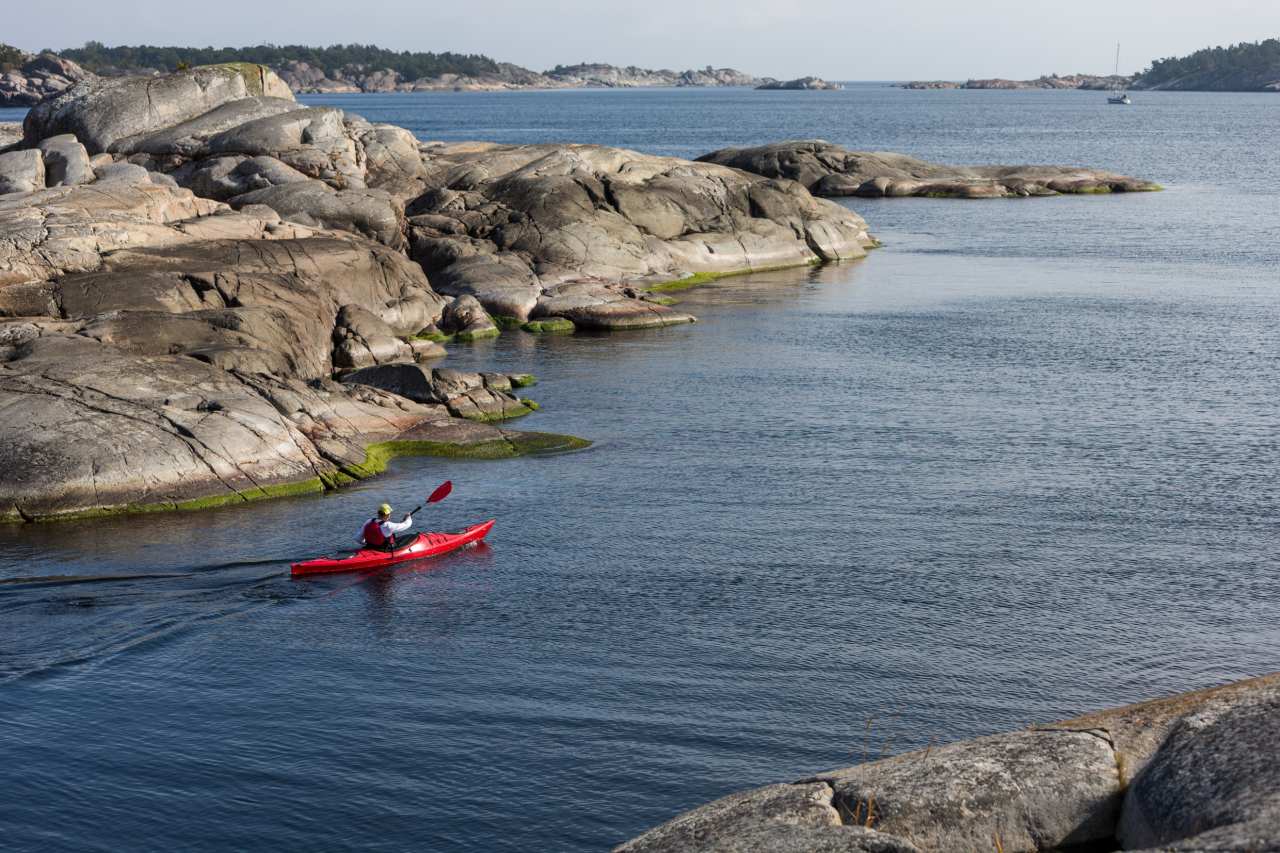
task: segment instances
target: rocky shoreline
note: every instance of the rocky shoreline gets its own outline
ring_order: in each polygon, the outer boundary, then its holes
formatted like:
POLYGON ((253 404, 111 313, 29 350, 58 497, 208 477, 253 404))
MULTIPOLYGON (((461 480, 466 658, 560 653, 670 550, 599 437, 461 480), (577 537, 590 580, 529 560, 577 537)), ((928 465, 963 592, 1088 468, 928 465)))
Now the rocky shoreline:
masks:
MULTIPOLYGON (((299 105, 285 82, 265 66, 233 62, 157 77, 87 78, 30 110, 19 137, 10 128, 0 149, 0 462, 4 467, 0 520, 29 521, 159 509, 189 509, 335 487, 377 472, 391 455, 414 452, 489 458, 585 447, 585 439, 508 430, 494 424, 537 409, 518 393, 527 377, 451 371, 438 365, 449 347, 519 327, 523 334, 660 327, 695 320, 662 293, 729 274, 863 258, 876 242, 857 213, 817 195, 848 174, 826 173, 817 183, 780 165, 793 155, 743 164, 721 151, 695 162, 591 145, 427 144, 405 130, 334 109, 299 105)), ((868 179, 901 180, 889 172, 868 179)))
POLYGON ((500 63, 496 71, 477 75, 449 74, 411 79, 393 70, 356 67, 338 69, 330 73, 304 62, 293 61, 277 69, 279 76, 298 94, 329 93, 379 93, 435 91, 489 91, 543 89, 691 87, 753 87, 761 82, 756 76, 735 69, 710 67, 680 71, 615 66, 604 63, 584 63, 571 66, 558 66, 546 72, 537 72, 508 63, 500 63))
POLYGON ((1280 673, 1224 686, 1090 714, 1061 722, 917 751, 731 795, 681 815, 614 849, 616 853, 829 853, 928 853, 1138 850, 1191 852, 1280 851, 1280 673))
MULTIPOLYGON (((510 63, 492 63, 491 69, 469 73, 442 73, 429 76, 411 76, 389 68, 354 63, 327 69, 296 58, 270 67, 294 94, 364 94, 454 91, 542 90, 596 88, 703 88, 726 87, 763 88, 841 88, 813 78, 782 82, 730 68, 707 67, 680 71, 594 63, 560 65, 541 73, 510 63)), ((22 62, 0 73, 0 107, 32 106, 64 91, 81 80, 97 76, 72 60, 48 51, 37 55, 25 54, 22 62)), ((101 69, 104 77, 163 76, 165 72, 155 69, 101 69)))
POLYGON ((1137 78, 1123 75, 1100 75, 1080 74, 1061 76, 1055 74, 1042 76, 1033 80, 1018 80, 1003 78, 971 79, 965 81, 925 80, 900 83, 897 87, 910 90, 964 89, 973 90, 1027 90, 1031 89, 1076 90, 1105 90, 1132 86, 1137 78))

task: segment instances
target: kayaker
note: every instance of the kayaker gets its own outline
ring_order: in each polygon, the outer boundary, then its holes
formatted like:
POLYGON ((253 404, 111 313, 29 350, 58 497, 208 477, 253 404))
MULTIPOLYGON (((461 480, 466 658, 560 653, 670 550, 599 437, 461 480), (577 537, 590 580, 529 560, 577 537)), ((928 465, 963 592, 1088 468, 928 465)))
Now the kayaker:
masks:
POLYGON ((392 507, 385 503, 379 507, 378 514, 365 523, 357 540, 359 544, 374 548, 380 548, 389 546, 394 547, 395 535, 409 529, 413 523, 412 515, 408 515, 400 522, 390 522, 392 507))

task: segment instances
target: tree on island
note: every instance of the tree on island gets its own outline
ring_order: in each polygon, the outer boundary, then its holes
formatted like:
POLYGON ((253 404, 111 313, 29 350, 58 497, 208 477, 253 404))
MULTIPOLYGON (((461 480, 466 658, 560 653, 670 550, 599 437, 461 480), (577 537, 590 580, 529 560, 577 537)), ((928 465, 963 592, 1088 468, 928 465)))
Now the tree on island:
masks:
POLYGON ((390 69, 411 80, 449 73, 473 76, 500 71, 499 63, 487 56, 472 54, 391 51, 372 45, 349 44, 318 47, 268 44, 236 48, 157 46, 145 45, 108 47, 98 41, 89 41, 83 47, 64 50, 59 54, 96 73, 145 69, 173 71, 179 68, 230 62, 251 62, 280 68, 292 61, 304 62, 331 75, 344 67, 355 66, 372 69, 390 69))

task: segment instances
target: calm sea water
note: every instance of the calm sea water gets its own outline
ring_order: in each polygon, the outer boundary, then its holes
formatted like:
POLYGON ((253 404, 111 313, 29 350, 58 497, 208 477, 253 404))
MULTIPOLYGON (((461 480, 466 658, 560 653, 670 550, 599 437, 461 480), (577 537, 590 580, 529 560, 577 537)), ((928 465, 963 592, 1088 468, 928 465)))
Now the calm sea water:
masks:
POLYGON ((877 755, 1280 669, 1279 276, 1280 99, 1271 96, 1140 93, 1131 109, 1108 107, 1097 92, 912 92, 862 85, 836 94, 723 91, 550 92, 318 98, 436 139, 575 140, 690 156, 724 146, 803 136, 960 162, 1081 162, 1138 174, 1166 185, 1161 195, 979 202, 912 200, 851 202, 887 245, 864 262, 733 279, 687 295, 699 325, 623 335, 536 338, 519 333, 451 352, 450 365, 534 371, 542 410, 523 425, 595 438, 596 447, 573 455, 492 463, 401 460, 387 476, 332 495, 201 514, 0 529, 0 832, 10 850, 600 850, 697 803, 751 784, 788 779, 877 755), (421 519, 447 529, 495 516, 489 547, 373 575, 291 582, 287 562, 343 543, 379 501, 406 508, 446 477, 457 491, 421 519))

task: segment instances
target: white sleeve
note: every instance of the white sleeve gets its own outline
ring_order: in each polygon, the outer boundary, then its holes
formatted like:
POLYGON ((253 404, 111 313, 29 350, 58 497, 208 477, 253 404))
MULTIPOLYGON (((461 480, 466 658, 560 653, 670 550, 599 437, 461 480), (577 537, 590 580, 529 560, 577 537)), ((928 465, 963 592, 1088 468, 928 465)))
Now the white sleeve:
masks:
POLYGON ((388 521, 383 524, 383 531, 385 535, 393 535, 408 530, 413 524, 412 517, 401 522, 392 522, 388 521))
POLYGON ((358 533, 355 542, 360 545, 366 545, 364 534, 364 526, 363 524, 358 533))

